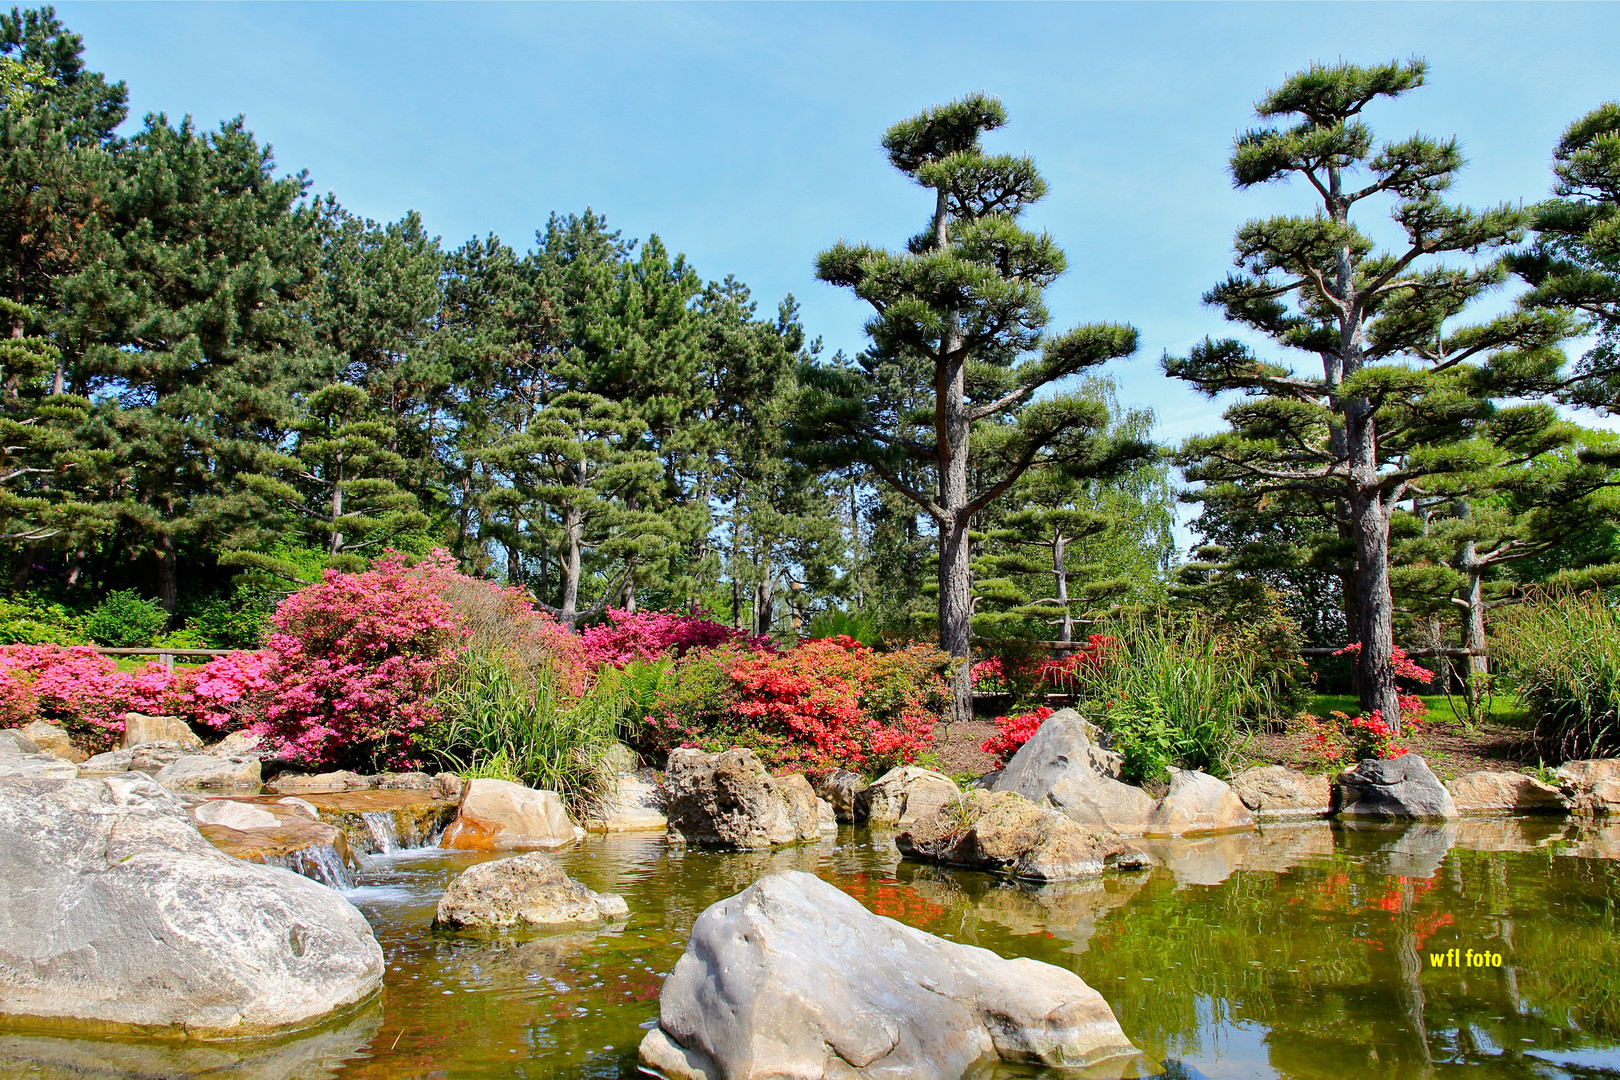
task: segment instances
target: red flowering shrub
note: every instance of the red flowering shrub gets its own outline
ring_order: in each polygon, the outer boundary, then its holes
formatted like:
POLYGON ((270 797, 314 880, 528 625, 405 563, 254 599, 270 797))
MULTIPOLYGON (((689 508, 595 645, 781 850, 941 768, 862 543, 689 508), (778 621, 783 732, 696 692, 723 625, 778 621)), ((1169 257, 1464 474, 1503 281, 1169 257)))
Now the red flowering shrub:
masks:
MULTIPOLYGON (((1391 759, 1408 754, 1408 748, 1396 742, 1394 733, 1377 709, 1371 715, 1352 717, 1342 711, 1333 711, 1330 721, 1303 712, 1295 719, 1305 728, 1304 751, 1323 768, 1370 758, 1391 759)), ((1411 727, 1418 723, 1414 716, 1404 721, 1411 727)))
POLYGON ((634 661, 649 661, 671 653, 679 657, 694 649, 710 649, 734 642, 740 642, 754 649, 770 650, 769 638, 748 636, 741 631, 699 616, 660 611, 629 612, 619 609, 610 609, 606 612, 609 623, 587 627, 580 636, 586 658, 594 668, 609 664, 621 668, 634 661))
MULTIPOLYGON (((1412 680, 1426 686, 1432 682, 1434 673, 1420 666, 1410 659, 1402 648, 1396 647, 1393 651, 1392 665, 1396 677, 1412 680)), ((1415 724, 1428 713, 1428 708, 1416 694, 1398 692, 1397 696, 1402 724, 1415 724)), ((1359 656, 1362 645, 1358 642, 1338 650, 1332 655, 1337 656, 1345 655, 1359 656)), ((1381 716, 1378 723, 1383 723, 1381 716)))
POLYGON ((19 725, 40 718, 59 724, 88 752, 95 753, 114 747, 121 739, 126 711, 150 713, 185 712, 185 693, 175 673, 155 663, 136 673, 120 672, 115 661, 87 646, 11 645, 0 647, 0 725, 19 725))
POLYGON ((1042 685, 1063 693, 1076 693, 1085 684, 1101 673, 1121 652, 1119 641, 1112 636, 1101 634, 1091 634, 1065 657, 1047 659, 1038 666, 1037 675, 1042 685))
POLYGON ((1042 706, 1029 713, 1000 717, 995 721, 999 732, 981 744, 980 751, 997 756, 1000 766, 1005 766, 1014 754, 1034 735, 1041 725, 1054 712, 1049 708, 1042 706))
POLYGON ((973 691, 981 693, 1008 693, 1010 688, 1004 676, 1002 657, 992 657, 972 665, 970 672, 970 679, 973 691))
POLYGON ((401 556, 391 553, 365 572, 345 574, 328 570, 322 581, 287 598, 274 613, 267 649, 273 654, 275 690, 254 727, 283 755, 307 767, 410 767, 415 732, 440 716, 431 698, 436 677, 454 658, 453 648, 466 636, 441 592, 447 579, 456 575, 447 554, 438 551, 416 569, 406 567, 401 556))

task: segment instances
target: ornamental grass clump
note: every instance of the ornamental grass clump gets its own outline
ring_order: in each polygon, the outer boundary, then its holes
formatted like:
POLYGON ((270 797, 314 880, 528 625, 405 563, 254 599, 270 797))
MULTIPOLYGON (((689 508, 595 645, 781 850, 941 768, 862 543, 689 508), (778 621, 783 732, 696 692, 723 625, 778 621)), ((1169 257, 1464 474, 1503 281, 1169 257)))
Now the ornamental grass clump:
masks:
POLYGON ((1552 594, 1499 613, 1493 629, 1492 655, 1508 676, 1528 709, 1534 725, 1534 737, 1544 757, 1551 760, 1612 756, 1620 752, 1620 619, 1613 602, 1602 593, 1552 594))

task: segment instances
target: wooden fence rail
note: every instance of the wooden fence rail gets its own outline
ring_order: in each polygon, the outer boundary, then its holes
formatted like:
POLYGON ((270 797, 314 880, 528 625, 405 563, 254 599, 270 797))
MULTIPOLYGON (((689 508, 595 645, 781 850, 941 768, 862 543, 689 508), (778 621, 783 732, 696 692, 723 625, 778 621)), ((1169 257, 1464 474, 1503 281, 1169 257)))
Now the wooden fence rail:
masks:
POLYGON ((172 670, 176 657, 197 658, 209 658, 229 655, 237 650, 197 649, 151 647, 147 648, 117 648, 96 646, 95 650, 99 655, 116 656, 130 656, 153 655, 158 656, 163 666, 172 670))

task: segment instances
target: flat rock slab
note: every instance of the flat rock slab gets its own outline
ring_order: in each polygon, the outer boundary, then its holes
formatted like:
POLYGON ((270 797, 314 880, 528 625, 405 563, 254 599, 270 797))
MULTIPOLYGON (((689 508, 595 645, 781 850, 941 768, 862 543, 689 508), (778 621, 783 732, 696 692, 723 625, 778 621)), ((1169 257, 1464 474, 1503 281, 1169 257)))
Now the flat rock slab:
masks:
POLYGON ((444 833, 441 845, 446 848, 479 851, 517 851, 556 848, 572 842, 581 835, 556 792, 532 789, 516 783, 491 779, 473 779, 465 782, 456 816, 444 833))
POLYGON ((1459 813, 1518 814, 1563 814, 1569 812, 1569 802, 1558 789, 1523 773, 1511 772, 1480 771, 1459 776, 1445 784, 1459 813))
POLYGON ((306 1026, 372 996, 382 984, 383 956, 363 916, 339 894, 293 872, 234 859, 204 840, 182 804, 145 776, 34 782, 0 786, 0 1014, 176 1037, 246 1036, 306 1026))
POLYGON ((1232 778, 1231 787, 1259 822, 1301 820, 1328 816, 1332 810, 1332 786, 1327 776, 1306 774, 1280 765, 1250 767, 1232 778))
POLYGON ((992 790, 1017 794, 1037 803, 1047 804, 1083 826, 1099 829, 1109 829, 1122 835, 1142 835, 1158 802, 1143 789, 1118 781, 1110 772, 1117 771, 1117 756, 1094 745, 1091 735, 1096 729, 1072 710, 1063 710, 1044 721, 1033 737, 1020 748, 994 782, 992 790))
POLYGON ((1072 972, 1025 958, 1006 960, 985 949, 953 943, 869 912, 850 896, 809 874, 792 871, 771 875, 703 912, 660 995, 659 1026, 645 1036, 639 1051, 643 1064, 677 1080, 820 1080, 837 1077, 956 1079, 986 1060, 1081 1068, 1137 1055, 1103 998, 1072 972))
POLYGON ((1366 759, 1341 774, 1334 790, 1336 812, 1340 817, 1403 820, 1431 820, 1456 818, 1457 810, 1453 798, 1419 755, 1408 753, 1392 759, 1366 759))
POLYGON ((670 753, 666 770, 668 837, 675 842, 742 850, 753 850, 820 839, 820 826, 816 795, 804 776, 773 777, 750 749, 734 748, 718 754, 683 748, 670 753))
POLYGON ((524 926, 546 928, 588 925, 625 917, 629 910, 622 896, 596 893, 567 875, 552 859, 538 851, 521 856, 482 863, 465 870, 448 888, 438 904, 434 924, 437 928, 495 930, 524 926))
POLYGON ((1039 806, 1016 794, 972 791, 920 818, 896 836, 896 845, 904 856, 926 862, 1004 873, 1019 879, 1035 881, 1071 881, 1094 876, 1108 869, 1140 869, 1152 864, 1147 854, 1112 833, 1087 829, 1049 807, 1039 806))
POLYGON ((666 814, 667 794, 652 770, 640 770, 615 776, 586 819, 587 830, 601 832, 664 831, 669 823, 666 814))

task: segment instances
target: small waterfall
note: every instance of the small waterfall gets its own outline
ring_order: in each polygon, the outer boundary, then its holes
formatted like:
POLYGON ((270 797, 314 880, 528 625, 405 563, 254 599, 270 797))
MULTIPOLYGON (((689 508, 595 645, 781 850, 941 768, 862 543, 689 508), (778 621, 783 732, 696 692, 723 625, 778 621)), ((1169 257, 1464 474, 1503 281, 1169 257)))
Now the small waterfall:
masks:
POLYGON ((264 861, 268 864, 288 869, 335 889, 343 890, 355 888, 355 882, 349 867, 333 846, 324 844, 296 850, 279 856, 267 856, 264 861))
POLYGON ((386 855, 397 853, 403 848, 398 833, 394 814, 389 811, 363 811, 360 815, 376 847, 378 853, 386 855))

